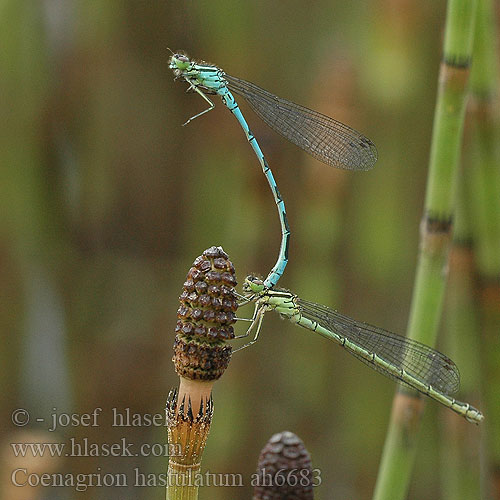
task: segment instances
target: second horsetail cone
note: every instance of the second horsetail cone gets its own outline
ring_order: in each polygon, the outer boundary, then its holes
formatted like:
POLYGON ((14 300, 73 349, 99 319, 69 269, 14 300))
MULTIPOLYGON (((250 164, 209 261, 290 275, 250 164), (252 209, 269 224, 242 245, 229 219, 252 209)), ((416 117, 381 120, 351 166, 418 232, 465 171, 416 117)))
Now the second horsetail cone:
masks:
POLYGON ((292 432, 286 431, 276 434, 271 437, 262 450, 258 462, 257 471, 258 481, 254 488, 253 500, 279 500, 283 499, 306 500, 313 500, 313 475, 311 458, 302 440, 292 432))

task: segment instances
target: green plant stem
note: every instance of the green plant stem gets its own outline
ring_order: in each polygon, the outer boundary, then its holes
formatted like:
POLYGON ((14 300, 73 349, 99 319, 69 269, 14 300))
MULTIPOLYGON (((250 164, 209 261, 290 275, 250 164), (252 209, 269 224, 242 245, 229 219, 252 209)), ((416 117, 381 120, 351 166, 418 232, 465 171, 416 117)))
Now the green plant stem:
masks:
MULTIPOLYGON (((472 0, 450 0, 447 9, 444 55, 440 70, 438 94, 435 112, 424 214, 421 226, 421 245, 407 334, 412 338, 429 345, 435 344, 445 289, 445 274, 451 230, 454 195, 454 185, 461 145, 469 64, 471 58, 476 2, 472 0)), ((392 414, 374 494, 376 500, 396 500, 405 498, 408 490, 411 473, 415 459, 418 439, 418 430, 423 406, 417 395, 399 390, 395 397, 392 414)))
POLYGON ((490 0, 480 0, 477 25, 478 35, 476 39, 474 50, 475 57, 471 75, 471 115, 473 141, 476 147, 471 149, 470 160, 473 173, 471 177, 471 209, 475 220, 474 235, 477 241, 476 256, 478 269, 481 275, 495 278, 500 275, 500 171, 498 167, 500 148, 498 137, 499 120, 495 106, 498 102, 496 98, 496 91, 498 83, 496 53, 496 37, 494 31, 492 8, 490 0))
POLYGON ((176 470, 170 465, 167 474, 169 487, 166 490, 166 500, 198 500, 199 487, 196 483, 196 475, 200 474, 200 468, 193 468, 186 471, 180 471, 176 470))
MULTIPOLYGON (((12 288, 4 296, 4 307, 1 314, 0 329, 5 333, 0 358, 2 369, 0 377, 0 389, 3 395, 0 410, 5 415, 11 402, 16 400, 22 373, 20 359, 27 331, 25 315, 36 273, 45 262, 50 240, 49 236, 50 218, 44 190, 46 183, 43 173, 43 145, 40 134, 47 103, 48 76, 47 63, 44 49, 45 39, 42 23, 42 4, 18 0, 5 0, 0 5, 0 108, 2 112, 0 123, 0 149, 2 157, 0 164, 0 237, 4 262, 8 262, 10 280, 4 263, 2 285, 4 289, 12 288), (15 298, 11 295, 14 289, 19 295, 15 298)), ((13 497, 0 488, 0 496, 6 498, 13 497)))
POLYGON ((481 313, 484 385, 483 389, 487 422, 487 437, 486 442, 489 470, 493 487, 493 498, 500 499, 500 399, 497 394, 500 383, 500 189, 500 148, 498 102, 497 88, 498 90, 497 38, 494 21, 495 16, 491 0, 480 0, 479 4, 474 49, 474 62, 471 78, 471 131, 474 141, 468 156, 471 172, 471 180, 469 188, 474 226, 475 252, 481 313))
MULTIPOLYGON (((452 248, 450 252, 448 290, 446 299, 447 319, 446 323, 445 350, 461 368, 461 391, 467 401, 477 402, 480 377, 479 335, 480 331, 478 312, 474 294, 474 263, 472 245, 472 236, 466 196, 466 187, 470 180, 470 170, 464 170, 461 174, 458 184, 452 248)), ((480 441, 477 437, 477 429, 447 412, 443 414, 442 429, 443 441, 441 445, 442 471, 442 498, 450 500, 468 500, 472 498, 481 498, 479 452, 480 441)))
POLYGON ((43 112, 47 97, 47 70, 44 49, 44 36, 40 20, 42 16, 41 9, 27 1, 11 1, 2 2, 2 14, 0 18, 0 43, 3 48, 0 52, 0 90, 1 108, 5 111, 0 124, 0 148, 3 157, 1 166, 2 180, 0 184, 0 209, 3 216, 0 225, 0 233, 13 243, 12 250, 25 264, 43 256, 46 244, 47 211, 43 192, 44 180, 41 165, 43 146, 40 139, 43 112))
POLYGON ((167 471, 166 500, 197 500, 200 486, 199 476, 201 469, 201 460, 210 428, 213 412, 213 406, 211 400, 207 405, 207 400, 210 396, 213 383, 193 381, 180 377, 179 392, 171 392, 167 401, 167 427, 169 446, 181 453, 169 457, 168 469, 167 471), (195 406, 191 405, 193 401, 200 402, 195 406))

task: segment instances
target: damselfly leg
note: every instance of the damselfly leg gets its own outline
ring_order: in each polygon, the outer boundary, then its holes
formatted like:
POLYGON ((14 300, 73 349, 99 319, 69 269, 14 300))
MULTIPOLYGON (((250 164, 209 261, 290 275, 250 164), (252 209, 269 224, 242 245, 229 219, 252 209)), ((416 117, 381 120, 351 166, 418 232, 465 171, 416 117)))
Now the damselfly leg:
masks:
POLYGON ((246 344, 234 350, 233 353, 237 352, 254 344, 258 339, 262 324, 263 319, 266 311, 266 304, 255 304, 255 308, 251 324, 245 333, 245 334, 235 337, 235 339, 244 338, 248 337, 253 330, 255 330, 254 336, 252 340, 246 344))
POLYGON ((198 93, 209 105, 209 108, 208 108, 201 112, 188 119, 182 126, 185 126, 192 121, 197 118, 214 109, 215 105, 198 87, 188 80, 186 81, 188 81, 190 85, 186 91, 187 92, 194 91, 198 93))

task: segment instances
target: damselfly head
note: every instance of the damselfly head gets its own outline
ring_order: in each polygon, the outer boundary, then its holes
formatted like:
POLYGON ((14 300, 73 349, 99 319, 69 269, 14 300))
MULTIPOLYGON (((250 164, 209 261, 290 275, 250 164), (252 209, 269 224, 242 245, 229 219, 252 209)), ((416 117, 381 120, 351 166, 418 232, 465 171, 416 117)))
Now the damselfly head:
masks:
POLYGON ((242 287, 243 287, 244 292, 253 293, 258 293, 262 292, 265 288, 263 280, 257 277, 253 276, 250 275, 245 278, 244 282, 242 287))
POLYGON ((169 67, 175 71, 176 70, 182 71, 187 69, 191 63, 189 57, 184 54, 177 52, 178 53, 173 53, 170 59, 169 63, 169 67))

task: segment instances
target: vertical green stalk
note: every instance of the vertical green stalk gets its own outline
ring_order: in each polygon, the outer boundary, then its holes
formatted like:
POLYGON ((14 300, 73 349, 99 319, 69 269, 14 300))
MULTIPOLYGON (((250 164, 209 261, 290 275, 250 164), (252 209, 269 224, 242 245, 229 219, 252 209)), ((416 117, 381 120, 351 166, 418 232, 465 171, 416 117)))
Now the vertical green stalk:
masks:
POLYGON ((471 133, 475 143, 468 156, 471 172, 471 180, 469 187, 472 214, 474 222, 473 231, 475 242, 475 252, 481 313, 483 364, 485 413, 487 414, 487 435, 486 444, 490 471, 492 482, 496 489, 492 498, 500 498, 500 399, 498 395, 500 384, 500 192, 500 147, 498 103, 498 93, 497 35, 495 31, 493 3, 489 0, 479 0, 479 4, 474 49, 474 63, 471 76, 471 133))
POLYGON ((40 137, 43 113, 47 100, 47 75, 41 7, 31 2, 10 0, 1 3, 0 31, 0 109, 2 116, 0 123, 0 149, 2 153, 0 193, 0 209, 2 216, 0 223, 0 233, 13 243, 11 251, 21 259, 23 266, 35 259, 39 262, 44 253, 47 242, 45 233, 47 209, 44 205, 44 179, 41 164, 43 148, 40 137))
MULTIPOLYGON (((471 57, 476 4, 475 0, 449 0, 447 8, 443 61, 440 69, 438 95, 435 112, 425 206, 421 227, 420 251, 407 334, 411 338, 429 345, 435 344, 443 302, 454 199, 454 186, 461 145, 468 75, 471 57)), ((376 500, 395 500, 405 498, 408 490, 411 472, 416 454, 419 424, 423 408, 422 401, 416 393, 400 389, 394 398, 392 414, 374 494, 376 500)))
MULTIPOLYGON (((474 293, 474 262, 469 207, 466 196, 466 188, 470 180, 470 171, 467 169, 461 172, 457 188, 457 199, 453 235, 453 242, 449 259, 449 275, 446 305, 446 331, 444 349, 455 361, 461 369, 461 393, 467 401, 476 402, 480 383, 480 373, 479 338, 480 330, 477 306, 474 293)), ((442 498, 452 500, 467 500, 480 497, 480 474, 479 453, 480 441, 477 435, 477 430, 466 421, 458 419, 449 412, 443 413, 442 428, 443 441, 441 445, 442 471, 442 498)))
POLYGON ((471 94, 471 133, 475 147, 471 148, 469 160, 472 172, 471 181, 471 208, 475 223, 473 236, 477 239, 476 258, 478 269, 481 275, 494 278, 500 276, 500 171, 498 167, 500 148, 498 138, 499 124, 498 113, 495 107, 498 103, 497 97, 498 73, 496 43, 491 0, 479 0, 477 27, 474 49, 474 63, 472 68, 470 88, 471 94))
MULTIPOLYGON (((21 372, 19 360, 26 333, 25 316, 30 284, 34 273, 43 263, 47 255, 49 239, 49 213, 44 196, 45 181, 42 168, 43 148, 41 136, 43 114, 47 106, 48 74, 45 53, 45 40, 42 23, 42 3, 19 0, 3 0, 0 5, 0 124, 0 150, 1 154, 0 171, 0 238, 3 242, 2 246, 3 258, 12 272, 10 279, 4 276, 1 283, 5 290, 9 284, 19 287, 17 298, 7 296, 5 312, 0 323, 0 330, 6 332, 0 356, 2 371, 0 378, 0 389, 3 396, 2 401, 15 401, 19 382, 25 374, 21 372)), ((0 402, 0 411, 5 409, 0 402)))
MULTIPOLYGON (((484 283, 484 279, 474 280, 474 263, 478 266, 481 276, 500 277, 500 172, 497 167, 499 159, 498 136, 498 119, 493 110, 498 83, 493 16, 491 0, 478 0, 472 66, 471 70, 468 118, 470 133, 465 153, 464 170, 459 185, 452 254, 450 258, 449 309, 447 350, 462 368, 462 391, 467 394, 467 400, 474 400, 474 393, 478 390, 481 363, 479 359, 479 326, 477 306, 474 295, 474 283, 484 283)), ((443 498, 460 499, 479 498, 479 439, 471 437, 471 427, 447 418, 443 451, 443 498)), ((486 369, 490 374, 485 389, 493 403, 486 409, 489 447, 493 454, 494 471, 500 463, 499 431, 496 427, 500 414, 494 410, 500 379, 500 351, 496 337, 500 327, 483 306, 484 316, 481 331, 492 333, 484 337, 481 343, 486 345, 487 360, 486 369)))

